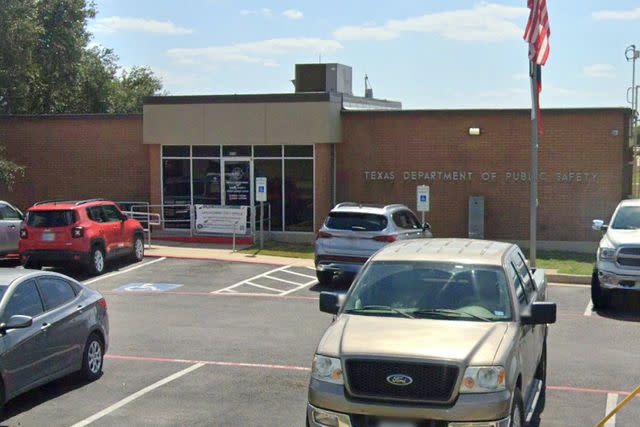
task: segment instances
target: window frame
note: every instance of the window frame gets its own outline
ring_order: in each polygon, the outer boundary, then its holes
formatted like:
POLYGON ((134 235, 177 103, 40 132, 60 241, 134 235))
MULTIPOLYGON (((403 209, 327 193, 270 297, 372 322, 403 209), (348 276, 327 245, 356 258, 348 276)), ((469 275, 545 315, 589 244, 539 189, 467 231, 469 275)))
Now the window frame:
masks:
POLYGON ((526 307, 530 304, 522 279, 519 274, 518 270, 512 261, 509 261, 509 265, 511 266, 513 274, 512 278, 514 281, 515 296, 521 310, 526 307), (524 297, 524 305, 520 300, 518 293, 518 289, 519 287, 524 297))
POLYGON ((111 224, 121 222, 123 219, 123 215, 121 211, 114 205, 110 204, 105 204, 99 206, 101 210, 105 213, 105 221, 101 223, 107 224, 111 224), (109 220, 107 216, 108 208, 110 208, 114 210, 114 212, 118 214, 118 216, 117 220, 109 220))
POLYGON ((0 203, 0 216, 0 220, 13 221, 20 221, 24 220, 24 217, 22 213, 18 210, 12 206, 6 203, 0 203), (14 213, 17 217, 18 218, 6 218, 1 209, 5 208, 14 213))
MULTIPOLYGON (((20 286, 23 286, 32 283, 34 287, 39 298, 42 311, 35 315, 23 314, 21 315, 29 316, 35 319, 41 316, 47 312, 43 296, 42 295, 38 286, 37 278, 30 278, 26 280, 19 283, 15 287, 7 297, 8 298, 7 303, 4 308, 2 314, 2 318, 4 322, 10 319, 10 317, 7 317, 7 309, 11 301, 15 295, 16 290, 18 290, 20 286)), ((12 315, 18 315, 14 314, 12 315)))

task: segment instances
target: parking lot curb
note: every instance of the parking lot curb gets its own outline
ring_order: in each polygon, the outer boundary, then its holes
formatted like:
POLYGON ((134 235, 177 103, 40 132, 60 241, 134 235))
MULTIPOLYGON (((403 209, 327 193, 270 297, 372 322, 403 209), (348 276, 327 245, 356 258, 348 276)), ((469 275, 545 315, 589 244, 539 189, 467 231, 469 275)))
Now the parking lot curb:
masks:
POLYGON ((579 275, 555 274, 547 274, 547 282, 553 283, 574 284, 591 284, 591 276, 579 275))
POLYGON ((311 266, 314 264, 307 262, 301 262, 301 259, 297 258, 283 258, 279 260, 248 259, 231 257, 224 257, 204 255, 180 255, 161 252, 159 253, 145 254, 145 257, 152 258, 160 258, 162 257, 170 259, 199 260, 207 260, 225 262, 235 262, 251 264, 255 264, 277 266, 311 266))

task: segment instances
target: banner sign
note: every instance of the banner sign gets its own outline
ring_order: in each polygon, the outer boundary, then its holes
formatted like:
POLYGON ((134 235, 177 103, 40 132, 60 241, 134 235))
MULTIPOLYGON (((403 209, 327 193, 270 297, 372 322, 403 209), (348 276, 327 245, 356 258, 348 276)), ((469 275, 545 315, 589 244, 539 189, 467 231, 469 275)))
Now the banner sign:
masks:
POLYGON ((234 226, 236 234, 246 234, 247 228, 247 206, 226 206, 226 207, 206 205, 195 205, 195 222, 196 232, 203 233, 232 234, 234 231, 234 226))

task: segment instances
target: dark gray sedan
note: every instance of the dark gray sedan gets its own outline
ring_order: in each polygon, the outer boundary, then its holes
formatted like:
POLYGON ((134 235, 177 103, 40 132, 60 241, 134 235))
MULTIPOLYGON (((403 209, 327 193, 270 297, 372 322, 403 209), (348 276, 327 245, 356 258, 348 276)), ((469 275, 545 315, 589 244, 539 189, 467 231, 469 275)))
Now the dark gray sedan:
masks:
POLYGON ((101 294, 66 276, 52 272, 16 269, 0 269, 0 405, 24 392, 71 373, 78 372, 88 381, 96 380, 102 374, 103 358, 108 345, 108 326, 107 303, 101 294))

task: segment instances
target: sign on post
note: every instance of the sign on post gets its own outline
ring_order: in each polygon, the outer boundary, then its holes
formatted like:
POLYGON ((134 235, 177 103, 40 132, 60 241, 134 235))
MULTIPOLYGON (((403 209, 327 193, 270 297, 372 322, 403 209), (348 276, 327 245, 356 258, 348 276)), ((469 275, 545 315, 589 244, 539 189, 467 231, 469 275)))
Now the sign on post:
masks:
POLYGON ((429 212, 430 208, 430 187, 426 185, 417 186, 417 212, 429 212))
POLYGON ((247 206, 241 206, 223 207, 203 205, 195 205, 195 223, 196 231, 202 233, 234 234, 232 233, 242 234, 246 234, 247 212, 247 206))
POLYGON ((266 202, 267 200, 267 178, 265 177, 256 177, 256 192, 255 196, 257 202, 266 202))

